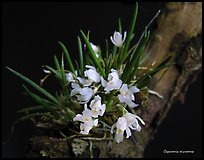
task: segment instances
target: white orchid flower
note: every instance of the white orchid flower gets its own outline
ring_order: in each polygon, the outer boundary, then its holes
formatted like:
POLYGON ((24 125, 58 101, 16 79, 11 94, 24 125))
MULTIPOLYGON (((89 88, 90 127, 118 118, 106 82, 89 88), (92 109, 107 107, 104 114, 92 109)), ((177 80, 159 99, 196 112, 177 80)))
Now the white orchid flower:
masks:
POLYGON ((81 113, 83 114, 77 114, 73 119, 73 121, 77 121, 84 122, 80 124, 80 131, 81 129, 80 133, 88 135, 86 134, 89 134, 89 131, 94 127, 92 126, 97 126, 98 124, 98 119, 95 119, 95 121, 92 117, 92 112, 89 108, 88 110, 86 105, 85 103, 85 108, 83 112, 81 113))
POLYGON ((70 94, 70 96, 72 96, 76 95, 77 99, 80 103, 80 104, 84 104, 86 103, 90 100, 94 93, 92 89, 88 87, 81 88, 77 83, 72 83, 71 85, 73 89, 70 94))
MULTIPOLYGON (((99 53, 98 55, 100 49, 98 48, 100 47, 98 47, 92 43, 90 41, 90 44, 97 58, 99 57, 99 53)), ((84 44, 84 48, 86 49, 86 44, 84 44)))
POLYGON ((77 83, 71 83, 71 86, 73 89, 70 94, 70 96, 73 96, 79 93, 81 88, 77 83))
POLYGON ((120 95, 119 93, 118 98, 119 99, 121 103, 125 103, 129 106, 133 108, 139 105, 137 104, 136 104, 133 102, 131 102, 135 100, 135 98, 133 94, 139 92, 139 89, 135 86, 131 86, 128 90, 128 86, 127 84, 123 84, 119 91, 120 91, 120 95))
POLYGON ((122 46, 126 38, 126 36, 127 32, 125 30, 123 40, 122 38, 122 34, 121 36, 120 32, 116 32, 115 30, 113 37, 111 36, 110 38, 112 42, 115 46, 120 47, 122 46))
POLYGON ((97 46, 90 42, 92 48, 95 53, 97 58, 99 57, 99 53, 98 55, 99 51, 99 48, 97 46))
POLYGON ((106 89, 103 89, 107 92, 105 93, 108 93, 113 90, 118 89, 121 87, 122 83, 122 82, 119 78, 118 71, 113 69, 111 69, 111 73, 109 73, 108 78, 108 83, 106 80, 105 81, 103 77, 101 77, 101 82, 102 86, 106 89))
POLYGON ((123 117, 119 117, 118 121, 111 127, 111 133, 113 133, 113 130, 116 126, 116 132, 115 139, 117 143, 119 143, 123 141, 123 136, 125 129, 126 131, 127 125, 127 120, 123 117))
POLYGON ((82 85, 85 86, 89 86, 94 82, 90 79, 87 79, 79 77, 77 77, 77 78, 82 85))
POLYGON ((145 123, 139 116, 132 114, 128 112, 123 116, 127 121, 126 136, 126 138, 130 138, 128 137, 132 135, 130 129, 138 131, 141 131, 141 126, 139 124, 138 119, 144 126, 145 124, 145 123))
POLYGON ((75 82, 75 80, 73 74, 69 72, 69 73, 66 74, 66 78, 69 83, 71 82, 75 82))
POLYGON ((79 92, 79 95, 77 95, 77 99, 79 100, 80 104, 84 104, 89 102, 88 101, 92 98, 93 94, 93 90, 92 89, 88 87, 83 87, 85 88, 81 88, 79 92))
POLYGON ((105 112, 106 106, 105 104, 101 104, 101 98, 98 94, 97 96, 95 96, 94 100, 91 101, 90 106, 90 107, 92 111, 92 117, 96 118, 97 117, 99 116, 97 115, 103 116, 104 112, 105 112))
POLYGON ((89 69, 85 71, 84 72, 85 77, 89 78, 87 79, 79 77, 77 78, 82 85, 85 86, 90 86, 93 82, 97 83, 100 82, 100 76, 95 67, 88 65, 84 66, 89 69))
POLYGON ((129 138, 132 134, 130 129, 138 131, 141 131, 141 126, 139 124, 138 119, 144 126, 145 124, 145 122, 138 116, 130 113, 126 111, 127 112, 123 117, 119 117, 118 121, 113 125, 111 129, 111 133, 113 133, 113 129, 116 128, 116 132, 115 139, 117 143, 119 143, 123 141, 123 136, 125 130, 126 133, 126 138, 129 138))
POLYGON ((88 79, 92 80, 92 81, 97 83, 100 82, 100 76, 95 67, 88 65, 84 66, 89 69, 84 72, 85 77, 88 77, 88 79))

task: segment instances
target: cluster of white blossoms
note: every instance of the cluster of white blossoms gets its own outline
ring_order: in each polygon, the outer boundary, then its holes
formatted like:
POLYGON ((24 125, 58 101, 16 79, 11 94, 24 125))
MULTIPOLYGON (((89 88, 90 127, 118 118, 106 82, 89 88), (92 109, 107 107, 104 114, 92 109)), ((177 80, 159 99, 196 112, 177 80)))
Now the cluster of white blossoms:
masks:
MULTIPOLYGON (((101 85, 103 89, 100 93, 108 94, 114 90, 118 91, 117 93, 118 100, 123 104, 132 108, 136 107, 139 105, 134 103, 135 99, 134 93, 140 92, 136 86, 128 86, 128 84, 123 84, 121 79, 119 77, 118 70, 112 69, 108 76, 107 81, 98 73, 95 67, 88 65, 86 65, 87 70, 84 71, 84 78, 75 76, 71 73, 66 74, 67 81, 71 84, 72 89, 69 96, 75 96, 79 103, 84 105, 84 109, 82 114, 77 114, 73 119, 73 121, 77 121, 81 122, 80 127, 80 133, 85 134, 89 134, 89 132, 93 127, 98 125, 98 117, 104 115, 106 108, 106 104, 102 104, 102 98, 98 94, 98 90, 101 85)), ((144 125, 144 121, 136 115, 129 113, 124 107, 125 114, 121 117, 119 117, 118 121, 113 125, 111 129, 112 134, 115 127, 116 129, 115 139, 117 143, 122 142, 123 138, 124 131, 126 131, 126 138, 132 135, 130 129, 140 131, 141 129, 140 124, 139 126, 138 120, 144 125)), ((122 36, 119 32, 115 32, 113 37, 111 37, 111 42, 118 47, 121 47, 125 40, 126 36, 126 32, 124 33, 124 37, 122 40, 122 36)), ((98 51, 95 45, 91 43, 92 49, 93 47, 94 53, 98 51)))

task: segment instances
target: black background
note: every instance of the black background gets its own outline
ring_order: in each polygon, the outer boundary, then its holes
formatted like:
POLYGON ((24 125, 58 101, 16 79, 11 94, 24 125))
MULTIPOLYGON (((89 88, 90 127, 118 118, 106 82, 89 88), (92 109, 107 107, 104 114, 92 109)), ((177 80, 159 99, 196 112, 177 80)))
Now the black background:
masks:
MULTIPOLYGON (((53 57, 55 53, 59 58, 61 55, 61 51, 57 42, 58 40, 64 43, 72 55, 72 58, 77 60, 78 51, 77 48, 77 36, 80 35, 80 28, 86 33, 90 29, 90 41, 104 48, 105 44, 105 38, 109 38, 117 28, 118 18, 121 18, 124 30, 128 30, 133 12, 135 6, 131 3, 114 2, 104 2, 90 3, 86 2, 52 3, 13 3, 9 2, 2 5, 2 32, 3 36, 2 41, 3 42, 2 59, 2 142, 9 138, 11 125, 18 117, 16 111, 20 109, 34 104, 30 98, 20 94, 23 90, 21 84, 24 82, 5 69, 6 65, 18 71, 24 75, 39 83, 40 80, 44 75, 40 66, 45 64, 53 66, 53 57)), ((159 128, 154 140, 149 143, 145 152, 145 157, 201 157, 202 123, 202 74, 200 74, 198 80, 190 86, 184 105, 178 103, 172 107, 167 117, 159 128), (169 150, 185 150, 194 151, 194 154, 163 154, 164 149, 169 150)), ((28 141, 30 136, 35 135, 35 130, 30 122, 24 122, 17 125, 12 136, 10 141, 6 144, 2 145, 2 149, 3 157, 8 157, 19 158, 24 156, 24 148, 28 141)), ((159 2, 139 2, 139 14, 135 32, 137 40, 144 28, 159 9, 163 10, 163 3, 159 2)), ((52 92, 57 88, 51 78, 45 86, 52 92)))

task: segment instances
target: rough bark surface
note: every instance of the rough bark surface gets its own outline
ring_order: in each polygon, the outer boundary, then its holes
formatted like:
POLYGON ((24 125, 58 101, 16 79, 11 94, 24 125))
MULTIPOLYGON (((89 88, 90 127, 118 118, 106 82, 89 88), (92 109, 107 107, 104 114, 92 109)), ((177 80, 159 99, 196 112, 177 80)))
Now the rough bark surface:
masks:
MULTIPOLYGON (((146 65, 157 64, 166 57, 173 54, 176 55, 176 64, 170 67, 166 70, 160 72, 155 75, 151 88, 161 94, 165 98, 161 99, 154 95, 150 95, 148 103, 148 108, 142 110, 139 114, 146 123, 141 132, 137 132, 133 133, 137 143, 134 143, 131 138, 123 140, 123 143, 117 144, 112 141, 93 141, 93 156, 96 157, 109 158, 114 157, 137 158, 142 157, 146 146, 153 137, 159 126, 171 107, 173 103, 177 100, 179 96, 183 96, 187 90, 188 86, 196 79, 197 74, 201 71, 202 63, 202 2, 170 2, 165 4, 166 8, 159 18, 157 24, 157 26, 146 50, 150 55, 146 65)), ((27 157, 72 157, 76 155, 69 153, 70 150, 77 149, 76 146, 70 143, 50 138, 40 137, 36 138, 32 138, 27 157), (46 146, 46 143, 53 145, 46 146), (58 153, 53 154, 53 150, 58 153)), ((75 139, 75 143, 81 144, 77 154, 78 157, 89 157, 89 146, 87 141, 82 141, 75 139)))

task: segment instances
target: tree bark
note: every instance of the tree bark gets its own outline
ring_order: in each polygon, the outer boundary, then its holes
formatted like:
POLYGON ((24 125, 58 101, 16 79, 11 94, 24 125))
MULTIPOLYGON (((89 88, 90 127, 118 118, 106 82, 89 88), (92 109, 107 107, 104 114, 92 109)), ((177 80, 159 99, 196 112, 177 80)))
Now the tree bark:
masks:
MULTIPOLYGON (((149 95, 148 106, 147 108, 141 110, 139 114, 146 123, 141 132, 132 132, 136 140, 135 144, 131 138, 123 140, 123 143, 117 144, 112 141, 93 141, 93 153, 94 157, 108 158, 113 157, 138 158, 142 158, 146 146, 150 140, 152 140, 159 126, 167 114, 173 103, 177 100, 180 95, 184 95, 188 88, 189 84, 193 82, 196 78, 197 74, 201 71, 202 63, 202 2, 170 2, 165 4, 165 9, 158 19, 156 28, 145 51, 150 54, 147 61, 146 65, 150 66, 153 64, 157 64, 169 55, 176 55, 175 60, 176 64, 156 74, 153 78, 153 82, 150 89, 151 89, 163 95, 163 100, 154 95, 149 95)), ((71 154, 67 152, 74 149, 73 141, 69 143, 65 143, 59 140, 58 141, 48 138, 47 141, 54 143, 52 149, 45 149, 45 142, 40 141, 47 138, 39 137, 38 139, 34 138, 31 139, 31 146, 27 155, 27 157, 53 157, 46 152, 54 150, 54 146, 63 146, 61 150, 58 148, 58 154, 55 154, 54 157, 69 157, 75 156, 82 157, 89 157, 89 148, 87 142, 81 142, 77 139, 72 139, 77 143, 83 144, 78 151, 81 149, 80 153, 71 154), (34 150, 33 147, 38 142, 38 151, 34 150), (34 155, 37 151, 39 153, 34 155)))

